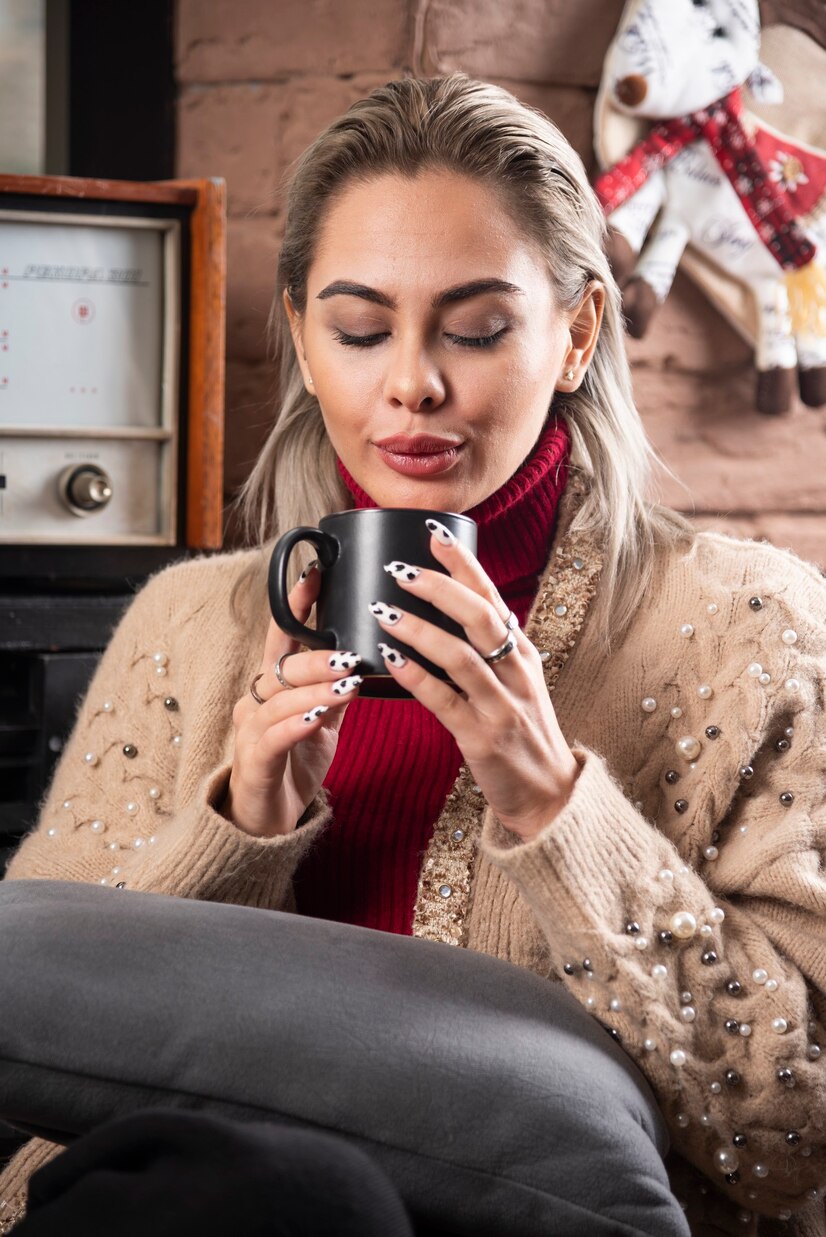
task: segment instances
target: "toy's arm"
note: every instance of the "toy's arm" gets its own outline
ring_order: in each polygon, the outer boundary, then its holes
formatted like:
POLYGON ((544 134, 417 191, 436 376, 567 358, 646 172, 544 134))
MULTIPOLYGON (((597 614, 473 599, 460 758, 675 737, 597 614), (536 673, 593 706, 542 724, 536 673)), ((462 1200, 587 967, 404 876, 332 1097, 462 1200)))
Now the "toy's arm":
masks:
POLYGON ((639 254, 654 220, 665 201, 666 193, 665 175, 661 170, 647 179, 636 192, 608 216, 608 223, 613 232, 618 232, 627 242, 634 254, 639 254))

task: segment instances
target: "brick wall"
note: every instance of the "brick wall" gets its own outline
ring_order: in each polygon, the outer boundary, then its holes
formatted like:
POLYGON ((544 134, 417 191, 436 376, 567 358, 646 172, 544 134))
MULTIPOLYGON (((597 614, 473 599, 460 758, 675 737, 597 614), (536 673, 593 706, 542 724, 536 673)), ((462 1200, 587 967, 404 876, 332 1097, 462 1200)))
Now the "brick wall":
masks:
MULTIPOLYGON (((501 84, 545 112, 560 126, 592 170, 591 112, 605 52, 624 4, 616 0, 398 0, 179 0, 176 37, 179 92, 178 175, 222 175, 229 184, 226 494, 242 481, 266 432, 273 376, 265 356, 265 333, 281 231, 280 181, 289 164, 324 125, 375 85, 406 73, 431 74, 457 69, 501 84)), ((694 513, 699 524, 768 539, 826 567, 826 410, 814 411, 797 402, 783 418, 766 418, 753 411, 753 374, 749 349, 684 275, 680 274, 645 341, 628 340, 638 403, 652 441, 678 479, 664 485, 665 502, 694 513)), ((786 20, 824 38, 821 0, 771 0, 763 5, 763 22, 786 20)))

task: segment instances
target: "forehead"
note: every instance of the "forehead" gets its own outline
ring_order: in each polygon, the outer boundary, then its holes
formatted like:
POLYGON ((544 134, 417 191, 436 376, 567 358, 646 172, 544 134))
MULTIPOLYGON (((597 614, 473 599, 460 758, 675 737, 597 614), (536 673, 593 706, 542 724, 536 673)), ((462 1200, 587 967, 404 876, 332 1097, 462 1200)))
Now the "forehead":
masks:
POLYGON ((541 252, 524 231, 502 194, 474 179, 446 171, 428 170, 412 178, 386 174, 364 182, 354 182, 341 191, 328 208, 319 235, 310 274, 311 284, 346 277, 380 285, 394 278, 444 286, 473 276, 498 276, 518 282, 517 273, 524 279, 547 279, 541 252))

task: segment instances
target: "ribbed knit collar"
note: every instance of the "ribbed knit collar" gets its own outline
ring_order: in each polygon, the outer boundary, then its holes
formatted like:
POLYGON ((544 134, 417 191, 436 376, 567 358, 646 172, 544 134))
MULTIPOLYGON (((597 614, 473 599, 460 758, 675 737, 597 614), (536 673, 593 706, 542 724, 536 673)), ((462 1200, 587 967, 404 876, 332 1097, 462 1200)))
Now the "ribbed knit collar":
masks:
MULTIPOLYGON (((479 504, 466 512, 478 525, 478 557, 483 568, 507 599, 509 593, 520 592, 533 582, 548 561, 559 499, 567 484, 570 441, 566 423, 562 418, 550 417, 530 456, 500 488, 479 504)), ((374 508, 378 506, 351 476, 341 460, 337 458, 338 471, 353 498, 355 509, 374 508)))

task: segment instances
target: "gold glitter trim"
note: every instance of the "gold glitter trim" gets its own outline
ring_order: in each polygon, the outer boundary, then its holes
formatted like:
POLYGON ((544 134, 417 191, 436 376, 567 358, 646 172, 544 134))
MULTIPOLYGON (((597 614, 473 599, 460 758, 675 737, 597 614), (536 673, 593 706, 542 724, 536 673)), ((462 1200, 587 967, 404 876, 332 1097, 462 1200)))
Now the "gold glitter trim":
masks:
POLYGON ((473 791, 474 780, 467 765, 464 761, 433 832, 422 865, 413 920, 413 935, 453 945, 464 945, 464 924, 469 908, 473 864, 476 856, 485 801, 481 793, 473 791), (447 884, 452 892, 446 898, 439 890, 447 884), (453 837, 457 831, 463 833, 461 838, 453 837))
POLYGON ((561 671, 575 645, 596 592, 604 558, 594 538, 579 533, 573 537, 566 537, 552 557, 550 570, 540 585, 533 609, 525 628, 527 637, 541 650, 547 650, 550 654, 544 664, 546 685, 551 694, 561 671), (565 605, 565 613, 559 616, 554 609, 565 605), (583 563, 580 568, 574 567, 574 561, 583 563))
MULTIPOLYGON (((431 836, 421 868, 412 927, 413 936, 466 947, 466 921, 469 913, 482 819, 487 805, 481 793, 473 788, 476 782, 464 761, 431 836), (439 891, 447 885, 451 889, 447 897, 439 891)), ((572 476, 561 498, 552 552, 525 626, 525 634, 540 649, 551 653, 544 664, 544 677, 550 694, 576 642, 596 590, 604 559, 594 536, 567 531, 585 495, 585 482, 572 476), (554 613, 557 606, 565 606, 564 615, 554 613)))

